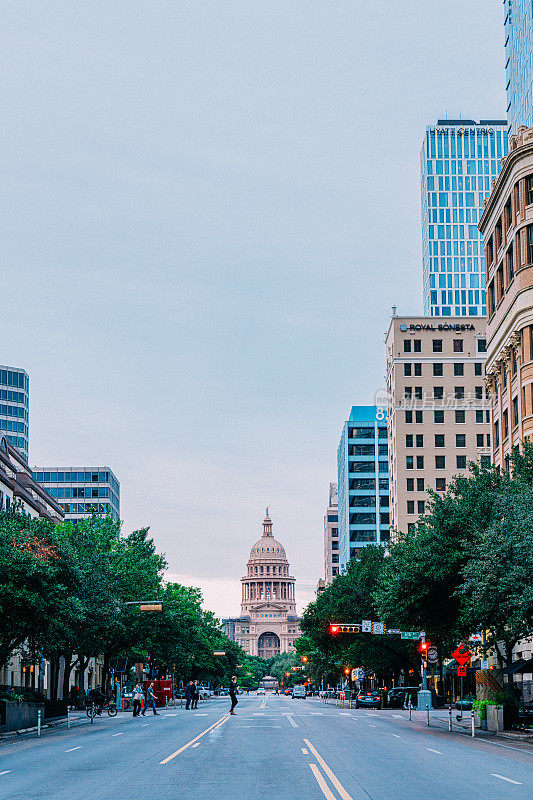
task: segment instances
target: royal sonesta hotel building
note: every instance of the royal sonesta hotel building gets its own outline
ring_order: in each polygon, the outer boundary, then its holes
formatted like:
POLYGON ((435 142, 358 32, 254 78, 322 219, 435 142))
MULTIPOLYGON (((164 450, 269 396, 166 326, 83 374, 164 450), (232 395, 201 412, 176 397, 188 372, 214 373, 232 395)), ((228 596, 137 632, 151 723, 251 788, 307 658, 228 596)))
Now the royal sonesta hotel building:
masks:
POLYGON ((465 474, 470 461, 485 465, 490 464, 491 450, 489 402, 484 385, 485 339, 485 317, 467 318, 402 317, 392 316, 386 340, 389 465, 389 495, 391 538, 395 539, 399 532, 407 532, 425 512, 429 489, 443 492, 454 475, 465 474))
POLYGON ((479 225, 484 240, 488 302, 486 376, 492 399, 494 464, 504 470, 512 448, 527 438, 533 439, 533 128, 521 127, 515 136, 511 137, 509 155, 503 160, 501 172, 485 205, 479 225))

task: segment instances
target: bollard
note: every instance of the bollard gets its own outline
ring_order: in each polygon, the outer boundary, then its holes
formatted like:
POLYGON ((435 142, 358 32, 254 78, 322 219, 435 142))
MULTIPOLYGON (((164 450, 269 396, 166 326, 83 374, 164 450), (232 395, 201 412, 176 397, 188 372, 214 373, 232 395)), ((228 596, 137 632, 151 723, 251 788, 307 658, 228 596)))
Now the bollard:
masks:
POLYGON ((452 712, 451 703, 450 705, 449 711, 449 715, 448 728, 449 732, 452 732, 452 712))
POLYGON ((40 737, 41 735, 41 717, 42 713, 40 708, 38 711, 37 724, 37 736, 40 737))
POLYGON ((412 705, 410 701, 409 702, 409 707, 408 705, 409 711, 409 721, 413 720, 412 719, 412 705))
POLYGON ((474 739, 475 735, 475 722, 474 713, 472 709, 471 716, 471 735, 474 739))
POLYGON ((430 705, 426 704, 427 720, 427 726, 431 725, 430 724, 430 721, 429 706, 430 705))
POLYGON ((67 705, 67 729, 70 729, 70 707, 71 706, 67 705))

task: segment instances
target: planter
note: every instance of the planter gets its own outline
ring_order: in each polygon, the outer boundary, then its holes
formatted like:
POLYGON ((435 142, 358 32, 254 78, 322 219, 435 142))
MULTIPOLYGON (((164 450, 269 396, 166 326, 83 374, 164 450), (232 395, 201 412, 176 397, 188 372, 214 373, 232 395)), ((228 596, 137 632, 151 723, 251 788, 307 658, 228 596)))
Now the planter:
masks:
POLYGON ((6 700, 0 700, 0 733, 18 730, 37 726, 38 712, 41 709, 42 719, 44 719, 44 704, 31 703, 27 702, 18 702, 6 700))
POLYGON ((487 730, 493 732, 503 731, 504 727, 503 710, 503 706, 490 705, 486 705, 487 717, 487 730))
POLYGON ((476 728, 486 731, 487 729, 487 723, 486 718, 481 719, 483 718, 480 717, 479 712, 475 711, 474 714, 474 723, 476 728))

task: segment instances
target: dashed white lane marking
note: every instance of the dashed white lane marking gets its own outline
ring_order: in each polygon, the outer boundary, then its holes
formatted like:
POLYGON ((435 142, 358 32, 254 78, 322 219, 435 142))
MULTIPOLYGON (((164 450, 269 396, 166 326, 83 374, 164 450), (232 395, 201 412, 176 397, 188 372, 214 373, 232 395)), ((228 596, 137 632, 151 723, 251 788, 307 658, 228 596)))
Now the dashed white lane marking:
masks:
POLYGON ((315 716, 319 716, 317 715, 323 716, 323 712, 311 712, 310 715, 315 716))
POLYGON ((289 716, 288 714, 287 719, 292 726, 296 728, 298 725, 291 716, 289 716))
POLYGON ((520 782, 506 777, 495 773, 491 773, 491 776, 516 785, 522 785, 522 783, 520 782))
POLYGON ((4 775, 9 773, 12 771, 10 770, 6 770, 1 772, 0 771, 0 775, 4 775))
POLYGON ((351 712, 336 712, 341 716, 353 716, 349 713, 351 712))
POLYGON ((394 737, 399 738, 401 739, 402 737, 401 736, 397 734, 391 733, 390 735, 394 737))
MULTIPOLYGON (((166 717, 175 717, 179 715, 176 713, 167 713, 163 715, 166 717)), ((194 715, 197 716, 201 716, 199 715, 194 715)))
POLYGON ((392 714, 392 718, 398 719, 402 719, 403 717, 402 715, 396 714, 392 714))
POLYGON ((430 752, 432 752, 438 754, 443 754, 442 752, 431 748, 425 748, 430 752))
POLYGON ((304 755, 308 755, 308 750, 305 748, 301 748, 301 750, 304 755))
MULTIPOLYGON (((194 715, 195 717, 199 717, 208 716, 208 714, 206 713, 199 713, 194 715)), ((176 716, 178 715, 173 715, 176 716)))
POLYGON ((84 746, 76 746, 78 747, 71 748, 64 751, 65 752, 72 752, 82 748, 84 746))
POLYGON ((113 734, 111 735, 115 737, 116 736, 124 735, 123 732, 118 732, 120 733, 113 734))
POLYGON ((194 748, 199 747, 200 745, 200 743, 198 742, 194 744, 193 743, 192 748, 194 748))
POLYGON ((376 725, 375 724, 369 723, 369 727, 374 727, 375 729, 376 725))
POLYGON ((150 725, 148 724, 150 723, 145 723, 140 726, 144 727, 150 725))

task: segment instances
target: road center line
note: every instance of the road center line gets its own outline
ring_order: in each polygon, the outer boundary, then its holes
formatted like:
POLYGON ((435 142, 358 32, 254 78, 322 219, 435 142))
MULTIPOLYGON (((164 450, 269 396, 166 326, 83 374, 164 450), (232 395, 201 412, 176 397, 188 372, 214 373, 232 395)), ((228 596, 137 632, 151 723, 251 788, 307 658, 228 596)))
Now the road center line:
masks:
POLYGON ((425 748, 430 752, 432 752, 438 754, 443 754, 442 752, 431 748, 425 748))
POLYGON ((174 758, 192 745, 206 734, 218 727, 222 725, 229 719, 229 715, 226 715, 196 737, 159 763, 161 765, 165 765, 174 758))
POLYGON ((78 746, 66 750, 63 752, 72 752, 82 748, 84 746, 78 746))
POLYGON ((293 727, 298 727, 298 725, 290 715, 286 715, 288 716, 286 718, 293 727))
POLYGON ((329 800, 337 800, 333 794, 329 788, 324 778, 320 772, 316 764, 310 763, 309 765, 320 788, 325 797, 329 800))
POLYGON ((522 783, 520 782, 506 777, 495 773, 491 773, 491 776, 495 777, 504 781, 517 785, 522 785, 522 783))
MULTIPOLYGON (((328 765, 308 739, 304 739, 304 741, 324 770, 337 790, 342 800, 354 800, 348 793, 328 765)), ((325 796, 329 798, 329 794, 325 796)))

